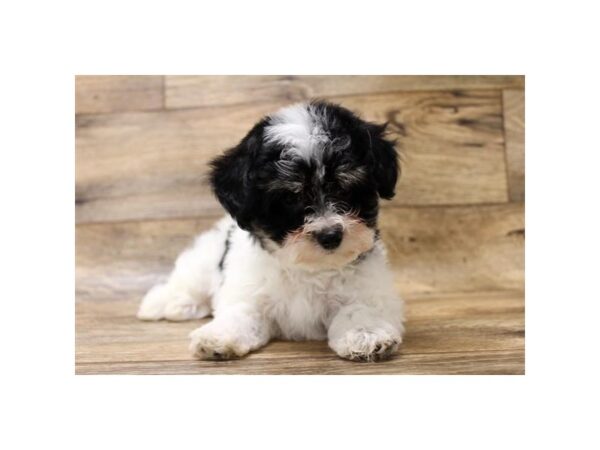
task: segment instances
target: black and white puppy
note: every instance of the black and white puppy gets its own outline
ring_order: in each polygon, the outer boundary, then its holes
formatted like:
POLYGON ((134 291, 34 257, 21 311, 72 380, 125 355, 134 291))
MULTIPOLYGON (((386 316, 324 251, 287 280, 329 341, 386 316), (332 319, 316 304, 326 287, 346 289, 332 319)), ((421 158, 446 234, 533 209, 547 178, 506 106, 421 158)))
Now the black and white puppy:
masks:
POLYGON ((229 214, 211 230, 199 236, 193 246, 180 255, 167 282, 156 286, 147 293, 137 315, 142 320, 188 320, 213 315, 214 319, 191 333, 191 351, 199 359, 222 359, 242 356, 265 345, 273 338, 297 340, 328 339, 329 346, 344 359, 373 361, 388 357, 398 349, 403 331, 403 304, 396 292, 377 228, 379 198, 393 198, 399 170, 397 154, 393 143, 384 138, 385 126, 365 122, 344 107, 317 101, 287 107, 261 120, 239 144, 212 162, 211 181, 215 194, 229 214))

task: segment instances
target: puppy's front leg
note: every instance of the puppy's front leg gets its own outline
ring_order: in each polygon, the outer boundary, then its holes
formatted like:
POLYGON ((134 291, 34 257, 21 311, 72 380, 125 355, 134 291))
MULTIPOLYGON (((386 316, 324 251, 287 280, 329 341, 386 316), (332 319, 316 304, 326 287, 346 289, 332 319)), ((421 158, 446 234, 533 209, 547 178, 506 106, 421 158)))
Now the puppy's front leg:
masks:
POLYGON ((334 317, 328 329, 329 346, 342 358, 358 361, 376 361, 386 359, 395 353, 402 340, 402 314, 401 310, 391 314, 398 317, 387 317, 382 312, 372 307, 361 304, 353 304, 342 307, 334 317))
POLYGON ((240 357, 267 344, 271 337, 271 324, 253 305, 243 304, 235 304, 216 312, 214 320, 207 324, 193 331, 190 335, 191 340, 190 350, 197 359, 228 359, 240 357))

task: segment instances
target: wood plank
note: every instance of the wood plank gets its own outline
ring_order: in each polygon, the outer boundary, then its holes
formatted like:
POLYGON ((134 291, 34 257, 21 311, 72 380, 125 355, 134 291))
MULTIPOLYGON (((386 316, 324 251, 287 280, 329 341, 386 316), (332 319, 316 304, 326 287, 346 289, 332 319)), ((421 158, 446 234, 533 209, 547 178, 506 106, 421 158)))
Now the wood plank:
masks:
POLYGON ((431 90, 453 90, 522 88, 524 84, 524 76, 466 76, 462 75, 448 76, 415 76, 381 75, 359 76, 355 75, 335 76, 313 75, 315 76, 166 76, 165 85, 166 108, 177 108, 201 107, 277 101, 292 102, 310 99, 316 97, 325 97, 400 91, 431 90))
POLYGON ((260 107, 230 107, 219 110, 199 110, 101 115, 78 117, 76 129, 76 222, 102 221, 187 216, 221 212, 220 207, 212 195, 205 179, 208 161, 223 150, 236 144, 259 118, 273 110, 273 104, 260 107))
POLYGON ((315 355, 294 355, 278 362, 276 366, 272 360, 258 361, 248 358, 241 361, 203 362, 191 360, 183 361, 143 361, 96 363, 82 363, 76 365, 75 374, 86 374, 175 375, 223 374, 242 375, 268 374, 277 375, 395 375, 403 374, 418 375, 524 375, 524 354, 520 349, 503 351, 413 355, 400 356, 397 360, 382 362, 374 364, 349 362, 331 356, 315 360, 315 355))
POLYGON ((157 322, 153 323, 137 321, 134 316, 138 301, 78 302, 76 310, 76 373, 105 373, 180 374, 189 373, 282 374, 286 373, 307 374, 336 374, 413 373, 434 374, 499 373, 522 374, 524 370, 524 315, 522 291, 498 291, 409 298, 407 302, 407 331, 400 355, 387 362, 376 364, 365 364, 343 361, 333 354, 325 342, 273 342, 263 349, 240 360, 223 362, 193 361, 187 350, 187 334, 206 320, 182 323, 157 322))
MULTIPOLYGON (((388 247, 389 259, 395 271, 399 291, 404 294, 456 291, 475 291, 501 289, 523 289, 524 277, 524 221, 522 204, 505 204, 496 206, 392 208, 382 211, 380 221, 382 236, 388 247)), ((191 243, 195 234, 212 227, 213 219, 205 217, 201 219, 183 219, 143 222, 104 223, 80 225, 76 227, 76 287, 78 299, 94 299, 98 300, 139 298, 155 283, 165 278, 172 268, 176 256, 191 243)))
MULTIPOLYGON (((284 105, 287 101, 238 106, 187 110, 78 116, 76 131, 76 217, 78 223, 153 218, 186 217, 207 214, 218 214, 221 210, 204 181, 208 161, 223 150, 236 144, 259 118, 284 105)), ((393 205, 467 204, 504 202, 508 200, 503 136, 501 95, 499 91, 448 92, 432 91, 330 98, 359 112, 368 120, 390 121, 390 133, 400 142, 404 163, 404 171, 393 205)))
POLYGON ((509 193, 511 201, 524 201, 525 197, 525 94, 523 90, 503 90, 503 99, 505 139, 509 189, 509 193))
POLYGON ((129 111, 156 110, 163 108, 164 100, 163 83, 165 79, 161 76, 80 76, 75 76, 75 109, 77 114, 102 113, 129 111))
POLYGON ((76 292, 77 300, 114 300, 126 299, 132 296, 140 298, 151 286, 165 279, 172 269, 176 258, 180 252, 192 243, 195 235, 210 228, 216 220, 209 218, 145 222, 112 223, 84 225, 76 226, 76 292))
POLYGON ((380 225, 383 239, 387 246, 390 263, 397 273, 398 290, 404 293, 501 289, 524 289, 524 206, 516 204, 460 207, 389 208, 381 212, 380 225))

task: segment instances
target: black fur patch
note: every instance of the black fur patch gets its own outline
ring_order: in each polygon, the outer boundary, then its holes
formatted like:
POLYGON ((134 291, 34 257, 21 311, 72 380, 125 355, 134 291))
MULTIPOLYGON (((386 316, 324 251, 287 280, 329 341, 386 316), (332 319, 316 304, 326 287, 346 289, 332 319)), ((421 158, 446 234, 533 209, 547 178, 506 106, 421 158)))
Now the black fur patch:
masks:
POLYGON ((219 270, 222 272, 224 268, 224 264, 226 259, 226 257, 229 251, 231 243, 230 242, 231 236, 235 227, 234 225, 231 225, 227 231, 226 237, 224 245, 224 250, 221 258, 218 265, 219 270))

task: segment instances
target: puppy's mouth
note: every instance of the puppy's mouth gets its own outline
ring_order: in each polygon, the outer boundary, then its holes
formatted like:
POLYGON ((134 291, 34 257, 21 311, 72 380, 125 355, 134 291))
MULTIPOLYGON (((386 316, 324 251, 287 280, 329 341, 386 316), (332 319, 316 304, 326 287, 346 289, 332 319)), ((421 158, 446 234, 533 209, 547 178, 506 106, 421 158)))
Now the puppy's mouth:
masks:
POLYGON ((302 228, 289 234, 284 241, 277 253, 286 264, 314 270, 323 269, 338 269, 356 260, 359 256, 373 248, 375 240, 375 233, 373 229, 368 227, 360 220, 352 216, 341 216, 337 215, 308 221, 302 228))

